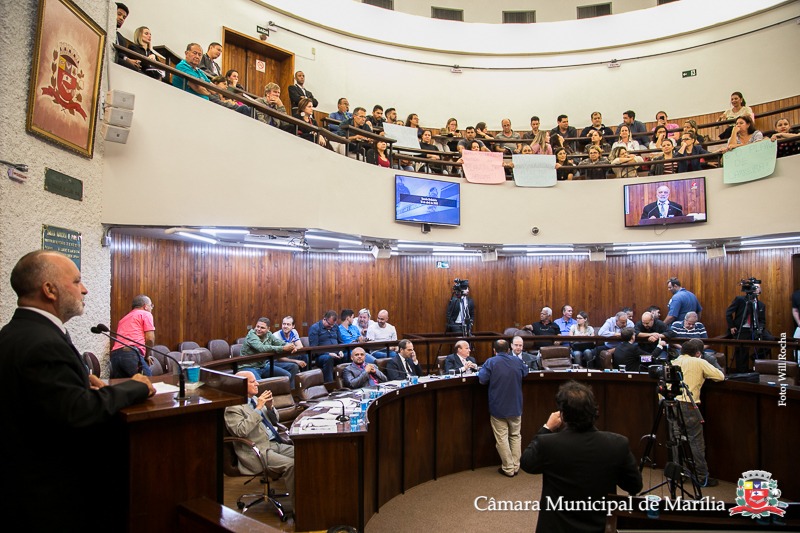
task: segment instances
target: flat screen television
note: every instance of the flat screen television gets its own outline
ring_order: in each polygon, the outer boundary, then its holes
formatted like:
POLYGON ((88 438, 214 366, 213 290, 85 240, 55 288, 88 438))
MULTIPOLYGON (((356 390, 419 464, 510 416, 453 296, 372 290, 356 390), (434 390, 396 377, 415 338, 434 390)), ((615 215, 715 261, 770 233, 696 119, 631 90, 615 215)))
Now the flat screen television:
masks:
POLYGON ((460 183, 456 183, 433 179, 400 175, 395 176, 395 221, 400 222, 405 222, 452 226, 460 226, 460 183))
POLYGON ((707 222, 706 182, 703 176, 683 179, 645 183, 634 183, 624 186, 624 205, 625 227, 648 227, 656 225, 687 224, 707 222))

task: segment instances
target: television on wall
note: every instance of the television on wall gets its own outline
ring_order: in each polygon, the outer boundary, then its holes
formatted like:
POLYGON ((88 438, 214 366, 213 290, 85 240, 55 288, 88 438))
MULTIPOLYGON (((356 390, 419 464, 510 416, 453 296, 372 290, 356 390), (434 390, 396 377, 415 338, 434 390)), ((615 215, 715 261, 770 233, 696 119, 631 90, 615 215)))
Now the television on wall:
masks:
POLYGON ((407 176, 397 174, 395 178, 395 221, 400 222, 418 223, 451 226, 460 226, 460 183, 426 178, 407 176))
POLYGON ((662 225, 703 223, 707 221, 706 184, 704 176, 691 178, 647 183, 635 183, 624 186, 624 214, 626 227, 646 227, 662 225))

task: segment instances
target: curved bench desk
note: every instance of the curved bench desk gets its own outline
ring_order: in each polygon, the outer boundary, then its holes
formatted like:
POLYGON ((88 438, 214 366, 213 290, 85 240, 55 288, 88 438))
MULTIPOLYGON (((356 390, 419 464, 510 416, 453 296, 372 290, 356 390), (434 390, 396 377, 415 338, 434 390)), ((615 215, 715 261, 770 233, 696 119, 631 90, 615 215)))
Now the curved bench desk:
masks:
MULTIPOLYGON (((390 499, 419 484, 456 472, 500 464, 489 422, 487 390, 475 377, 436 379, 386 393, 369 405, 367 427, 351 433, 349 423, 338 423, 336 433, 302 433, 298 428, 304 417, 313 414, 308 410, 294 422, 291 432, 295 447, 296 489, 296 528, 301 531, 326 529, 334 525, 349 524, 362 530, 370 518, 390 499)), ((771 471, 786 499, 800 499, 800 482, 790 469, 800 441, 797 421, 800 416, 800 389, 737 382, 707 383, 703 389, 702 408, 707 417, 705 427, 708 465, 716 477, 735 483, 745 470, 760 469, 771 471)), ((533 372, 523 381, 524 405, 521 442, 524 449, 555 407, 555 393, 562 382, 572 378, 591 384, 600 407, 597 428, 627 435, 638 461, 643 450, 640 439, 651 431, 657 405, 656 382, 645 374, 585 372, 533 372)), ((661 447, 655 457, 662 467, 666 458, 661 447)))

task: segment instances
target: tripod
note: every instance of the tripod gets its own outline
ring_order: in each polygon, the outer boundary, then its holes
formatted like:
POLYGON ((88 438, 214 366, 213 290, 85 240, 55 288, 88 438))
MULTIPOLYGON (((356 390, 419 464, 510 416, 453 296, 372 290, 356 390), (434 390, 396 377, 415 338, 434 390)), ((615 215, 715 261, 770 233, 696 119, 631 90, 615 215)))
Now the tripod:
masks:
MULTIPOLYGON (((657 414, 651 432, 642 438, 648 441, 640 462, 639 469, 641 473, 647 463, 655 468, 655 460, 651 456, 656 442, 658 428, 663 417, 666 424, 667 439, 666 444, 669 454, 669 459, 664 468, 665 481, 643 491, 642 495, 649 493, 664 485, 668 486, 670 497, 674 500, 678 495, 678 488, 682 498, 698 500, 702 497, 701 484, 697 477, 696 467, 684 420, 679 401, 675 399, 675 393, 671 390, 667 392, 664 384, 665 397, 660 400, 657 414), (685 486, 687 481, 691 482, 692 493, 685 486)), ((681 381, 679 386, 684 388, 694 409, 698 408, 687 386, 681 381)))
MULTIPOLYGON (((746 293, 746 302, 737 331, 736 336, 736 340, 743 340, 743 330, 749 330, 749 340, 762 340, 763 334, 763 324, 759 324, 758 305, 758 299, 756 294, 752 293, 746 293)), ((737 346, 735 352, 736 372, 746 372, 752 369, 751 358, 751 348, 748 346, 737 346)), ((754 352, 755 356, 759 355, 757 348, 754 352)))

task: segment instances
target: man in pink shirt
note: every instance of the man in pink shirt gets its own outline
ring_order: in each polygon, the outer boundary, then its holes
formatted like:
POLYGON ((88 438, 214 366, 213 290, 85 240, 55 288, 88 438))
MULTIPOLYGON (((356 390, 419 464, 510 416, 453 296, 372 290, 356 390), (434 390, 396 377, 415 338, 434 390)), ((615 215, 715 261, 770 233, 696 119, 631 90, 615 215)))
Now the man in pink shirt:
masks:
POLYGON ((115 341, 110 355, 111 365, 111 378, 126 378, 141 373, 147 376, 151 376, 151 371, 148 363, 150 356, 145 353, 145 349, 132 343, 127 344, 126 337, 149 347, 155 346, 155 328, 152 314, 153 306, 151 299, 145 295, 138 295, 133 299, 132 310, 119 321, 117 328, 120 340, 115 341))

